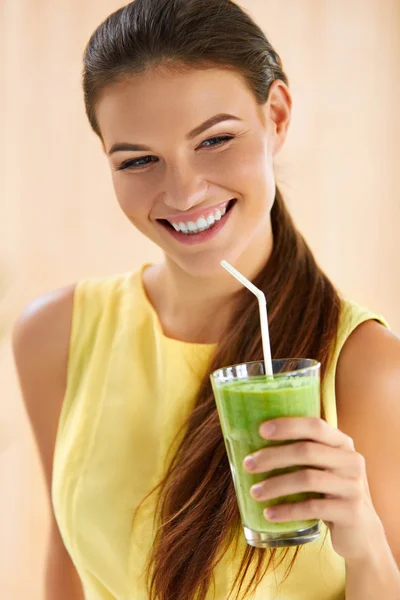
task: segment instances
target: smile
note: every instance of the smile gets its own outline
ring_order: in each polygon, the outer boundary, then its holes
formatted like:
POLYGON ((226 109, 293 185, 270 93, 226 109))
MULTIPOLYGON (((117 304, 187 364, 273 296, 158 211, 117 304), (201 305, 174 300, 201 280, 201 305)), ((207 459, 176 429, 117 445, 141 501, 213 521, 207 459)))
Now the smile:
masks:
POLYGON ((206 217, 201 217, 195 221, 191 221, 185 222, 181 221, 177 223, 167 221, 172 225, 176 231, 180 231, 185 234, 195 234, 210 228, 226 214, 227 209, 225 206, 222 210, 216 209, 213 213, 206 217))
POLYGON ((165 219, 159 219, 158 222, 176 239, 185 243, 195 243, 208 240, 211 236, 222 228, 229 214, 236 202, 236 199, 232 199, 224 205, 201 216, 196 220, 191 220, 185 221, 182 219, 175 219, 170 221, 165 219))

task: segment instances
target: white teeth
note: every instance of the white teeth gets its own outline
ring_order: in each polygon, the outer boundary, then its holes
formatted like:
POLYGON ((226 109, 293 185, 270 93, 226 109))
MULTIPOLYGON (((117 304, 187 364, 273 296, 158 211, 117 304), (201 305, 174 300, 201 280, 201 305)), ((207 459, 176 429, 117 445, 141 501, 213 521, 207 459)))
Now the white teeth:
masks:
POLYGON ((201 231, 205 230, 208 226, 208 224, 205 218, 201 217, 196 222, 196 228, 201 231))
POLYGON ((196 222, 190 221, 186 223, 182 222, 176 223, 171 223, 171 224, 177 232, 182 232, 186 234, 194 234, 206 230, 210 228, 226 214, 227 209, 227 205, 221 209, 216 209, 213 214, 211 214, 206 217, 200 217, 196 222))
POLYGON ((215 216, 211 215, 207 217, 207 221, 208 225, 213 225, 215 221, 214 217, 215 216))

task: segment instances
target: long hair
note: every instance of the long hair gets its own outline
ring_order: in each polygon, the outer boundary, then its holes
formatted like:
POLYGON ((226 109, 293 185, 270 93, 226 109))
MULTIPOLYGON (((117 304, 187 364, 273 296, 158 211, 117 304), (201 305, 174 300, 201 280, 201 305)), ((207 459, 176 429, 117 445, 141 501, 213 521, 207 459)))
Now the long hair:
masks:
MULTIPOLYGON (((186 422, 176 451, 162 480, 151 493, 158 491, 157 519, 158 524, 147 570, 150 600, 204 600, 212 583, 214 568, 237 535, 240 521, 233 484, 209 378, 209 372, 228 364, 257 360, 262 357, 262 344, 256 298, 244 288, 237 296, 232 316, 199 389, 194 407, 186 422)), ((230 0, 137 0, 111 14, 95 31, 88 42, 84 55, 83 86, 86 112, 92 129, 101 137, 96 117, 96 105, 105 87, 153 67, 165 65, 172 69, 220 67, 241 74, 260 106, 267 101, 271 83, 278 78, 288 84, 280 58, 262 31, 244 10, 230 0)), ((274 357, 298 356, 318 359, 322 363, 321 376, 323 381, 330 354, 336 338, 340 308, 340 299, 334 287, 318 266, 309 248, 294 224, 277 186, 271 217, 274 243, 270 258, 253 281, 268 297, 271 347, 274 357)), ((244 596, 255 589, 272 564, 276 565, 276 551, 248 547, 243 554, 232 590, 244 596)), ((290 573, 297 556, 298 550, 293 552, 286 576, 290 573)), ((282 561, 288 550, 279 556, 282 561)))

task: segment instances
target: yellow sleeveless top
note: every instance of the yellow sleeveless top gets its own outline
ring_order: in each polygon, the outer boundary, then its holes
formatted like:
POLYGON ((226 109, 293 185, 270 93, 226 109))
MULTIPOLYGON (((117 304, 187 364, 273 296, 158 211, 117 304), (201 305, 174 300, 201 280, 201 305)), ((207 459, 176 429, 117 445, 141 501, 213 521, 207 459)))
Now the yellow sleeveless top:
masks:
MULTIPOLYGON (((192 407, 197 390, 215 346, 211 344, 194 344, 170 339, 164 335, 157 315, 146 295, 142 281, 144 266, 139 271, 100 279, 85 280, 77 285, 75 293, 66 391, 59 422, 55 448, 52 488, 53 508, 63 540, 83 583, 86 600, 148 600, 143 573, 153 538, 154 494, 143 506, 132 529, 132 513, 145 495, 161 478, 164 472, 167 448, 192 407)), ((343 559, 334 552, 323 524, 321 538, 302 547, 290 576, 282 583, 286 562, 264 578, 252 600, 338 600, 344 598, 345 572, 343 559)), ((325 412, 328 422, 337 427, 334 384, 337 359, 347 337, 363 321, 375 319, 388 326, 384 319, 350 302, 343 302, 336 349, 324 383, 325 412)), ((239 565, 229 552, 215 570, 215 591, 211 588, 207 600, 226 600, 239 565)), ((246 542, 240 537, 238 546, 244 548, 246 542)))

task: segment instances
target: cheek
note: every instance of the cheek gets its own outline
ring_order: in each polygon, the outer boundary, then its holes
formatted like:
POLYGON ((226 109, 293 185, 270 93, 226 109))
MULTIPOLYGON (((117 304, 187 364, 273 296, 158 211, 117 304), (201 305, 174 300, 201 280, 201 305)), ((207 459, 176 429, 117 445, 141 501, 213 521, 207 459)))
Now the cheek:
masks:
POLYGON ((151 196, 149 188, 142 180, 128 174, 118 174, 113 176, 113 185, 117 200, 123 212, 132 220, 137 217, 148 214, 151 203, 151 196))
POLYGON ((246 147, 242 148, 235 158, 234 166, 231 172, 237 188, 241 190, 243 194, 250 194, 256 197, 269 200, 270 196, 275 197, 275 181, 272 164, 267 152, 265 145, 262 140, 255 140, 246 147))

